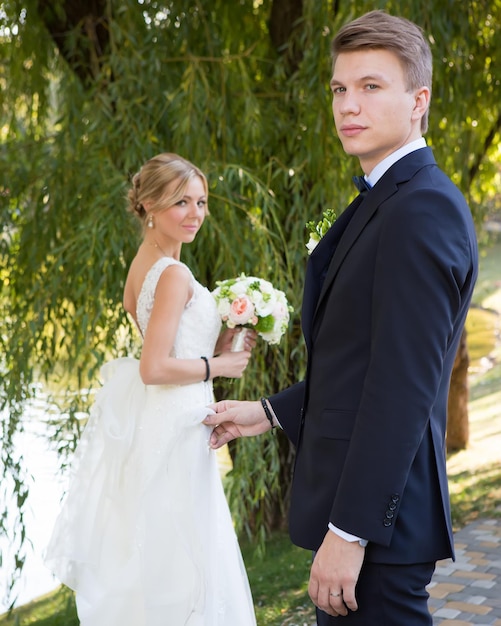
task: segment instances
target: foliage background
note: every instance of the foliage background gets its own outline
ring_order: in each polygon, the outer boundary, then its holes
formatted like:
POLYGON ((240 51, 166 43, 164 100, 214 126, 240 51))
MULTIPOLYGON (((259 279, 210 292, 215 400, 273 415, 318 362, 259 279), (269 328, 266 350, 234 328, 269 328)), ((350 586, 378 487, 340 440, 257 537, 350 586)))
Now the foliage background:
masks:
MULTIPOLYGON (((243 379, 237 383, 217 383, 217 396, 254 398, 271 393, 303 377, 305 356, 299 325, 301 290, 306 260, 306 223, 328 209, 339 212, 352 197, 351 175, 359 172, 358 162, 342 153, 334 132, 330 106, 330 42, 335 31, 343 22, 376 7, 413 19, 427 31, 434 55, 435 77, 428 140, 438 160, 465 194, 479 223, 496 208, 496 189, 499 185, 500 84, 494 68, 501 66, 501 0, 460 2, 455 0, 364 1, 340 0, 121 0, 8 0, 0 4, 0 200, 1 222, 0 249, 0 394, 2 441, 0 464, 17 494, 21 513, 25 495, 22 464, 10 442, 22 424, 23 407, 42 386, 55 412, 47 428, 63 452, 73 448, 93 390, 99 384, 98 369, 105 359, 138 352, 138 338, 120 306, 126 270, 138 244, 138 233, 123 207, 129 177, 148 158, 161 151, 175 151, 194 161, 209 175, 211 215, 194 245, 183 249, 183 258, 211 289, 217 280, 243 272, 266 277, 286 292, 295 311, 289 335, 277 350, 261 344, 243 379)), ((284 526, 293 453, 283 435, 238 442, 231 450, 234 466, 228 481, 228 493, 238 529, 263 537, 268 529, 284 526)))

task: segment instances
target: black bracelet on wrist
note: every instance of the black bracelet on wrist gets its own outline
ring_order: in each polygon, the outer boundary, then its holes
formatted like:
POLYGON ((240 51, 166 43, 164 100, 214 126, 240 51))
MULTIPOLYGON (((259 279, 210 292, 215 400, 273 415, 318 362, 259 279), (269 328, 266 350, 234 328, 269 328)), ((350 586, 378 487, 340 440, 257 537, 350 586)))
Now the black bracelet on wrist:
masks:
POLYGON ((200 357, 205 363, 206 371, 206 375, 203 381, 204 382, 205 382, 209 381, 210 377, 210 367, 208 359, 206 356, 202 356, 200 357))
POLYGON ((272 429, 276 427, 273 421, 273 417, 268 407, 267 402, 265 397, 260 397, 260 401, 264 410, 265 414, 267 418, 270 423, 272 429))

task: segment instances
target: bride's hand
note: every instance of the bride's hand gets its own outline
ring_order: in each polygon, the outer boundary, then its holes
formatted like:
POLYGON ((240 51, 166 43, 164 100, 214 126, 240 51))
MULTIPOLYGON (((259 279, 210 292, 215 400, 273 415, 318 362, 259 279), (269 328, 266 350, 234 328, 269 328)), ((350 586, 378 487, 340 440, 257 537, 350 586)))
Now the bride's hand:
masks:
POLYGON ((246 350, 236 352, 226 351, 214 358, 214 377, 221 376, 229 378, 240 378, 247 366, 251 355, 250 351, 246 350))

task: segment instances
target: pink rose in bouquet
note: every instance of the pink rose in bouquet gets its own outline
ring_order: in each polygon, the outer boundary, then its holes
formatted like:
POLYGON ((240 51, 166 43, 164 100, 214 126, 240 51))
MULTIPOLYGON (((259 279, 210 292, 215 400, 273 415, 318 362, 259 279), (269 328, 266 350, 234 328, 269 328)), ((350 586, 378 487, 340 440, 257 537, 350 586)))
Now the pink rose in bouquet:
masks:
POLYGON ((251 300, 246 296, 244 295, 236 298, 231 302, 230 309, 228 316, 228 321, 235 326, 242 325, 242 326, 250 323, 255 325, 257 322, 257 318, 255 315, 255 308, 251 300))

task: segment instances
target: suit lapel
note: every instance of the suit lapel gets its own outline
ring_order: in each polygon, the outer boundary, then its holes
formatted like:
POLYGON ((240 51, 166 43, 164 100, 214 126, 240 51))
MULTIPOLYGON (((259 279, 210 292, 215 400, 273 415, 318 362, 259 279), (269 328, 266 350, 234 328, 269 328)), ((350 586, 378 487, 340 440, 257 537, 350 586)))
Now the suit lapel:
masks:
POLYGON ((324 281, 334 252, 348 224, 362 199, 359 195, 345 210, 334 223, 317 245, 309 257, 306 272, 301 316, 303 332, 307 346, 310 344, 312 321, 322 287, 324 281))
MULTIPOLYGON (((333 254, 317 303, 316 311, 320 305, 337 273, 346 255, 357 239, 378 208, 380 203, 374 195, 378 195, 375 187, 371 192, 364 197, 351 221, 348 225, 333 254)), ((385 193, 385 199, 390 194, 385 193)))
MULTIPOLYGON (((398 190, 398 185, 410 180, 423 166, 436 165, 431 148, 423 148, 409 154, 398 161, 388 170, 369 193, 363 197, 358 196, 345 212, 355 206, 352 219, 348 220, 336 241, 335 247, 330 249, 332 257, 317 297, 310 307, 314 309, 309 318, 310 324, 308 336, 311 342, 312 335, 311 330, 315 315, 319 308, 338 272, 341 265, 347 254, 382 203, 398 190)), ((343 213, 339 219, 343 217, 343 213)))

